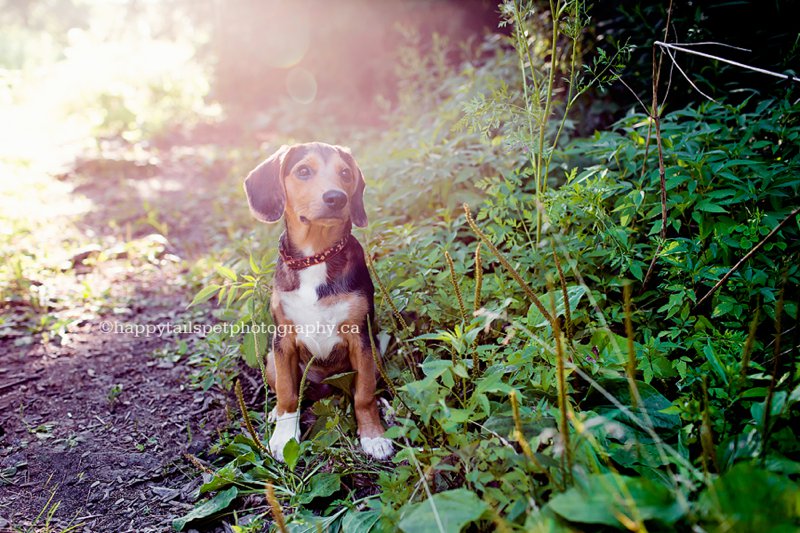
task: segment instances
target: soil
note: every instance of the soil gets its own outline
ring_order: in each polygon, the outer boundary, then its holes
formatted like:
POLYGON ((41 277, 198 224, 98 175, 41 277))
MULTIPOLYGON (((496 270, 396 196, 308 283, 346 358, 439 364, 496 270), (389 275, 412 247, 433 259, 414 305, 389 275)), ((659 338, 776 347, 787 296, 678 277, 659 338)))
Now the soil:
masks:
MULTIPOLYGON (((186 341, 189 351, 202 349, 202 343, 183 337, 134 334, 125 324, 181 323, 190 320, 205 320, 201 313, 185 310, 194 290, 185 281, 191 258, 202 254, 214 239, 214 230, 202 221, 211 212, 214 189, 227 170, 224 166, 203 164, 200 157, 186 157, 195 150, 171 149, 157 153, 80 161, 59 179, 69 184, 69 193, 58 201, 70 202, 73 196, 91 200, 94 208, 71 222, 86 246, 70 257, 71 264, 60 274, 29 280, 32 286, 47 288, 48 298, 40 307, 23 298, 9 298, 0 303, 4 323, 0 323, 0 531, 62 531, 74 525, 76 532, 171 531, 171 520, 192 509, 201 480, 186 454, 200 455, 228 422, 227 408, 234 405, 225 392, 200 390, 189 385, 192 370, 177 352, 177 341, 186 341), (64 320, 69 325, 58 335, 50 328, 43 334, 35 330, 35 321, 46 315, 64 320), (141 222, 149 213, 155 212, 169 232, 166 237, 141 222), (129 238, 115 252, 114 228, 125 228, 129 238)), ((74 242, 37 242, 35 235, 29 246, 74 246, 74 242)))

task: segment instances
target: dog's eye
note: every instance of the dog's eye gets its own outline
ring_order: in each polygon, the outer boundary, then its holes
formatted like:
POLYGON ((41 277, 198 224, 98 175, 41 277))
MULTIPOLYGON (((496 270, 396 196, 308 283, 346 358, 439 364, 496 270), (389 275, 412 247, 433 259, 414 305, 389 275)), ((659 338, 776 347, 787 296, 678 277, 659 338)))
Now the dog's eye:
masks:
POLYGON ((347 183, 351 182, 353 178, 352 171, 348 168, 344 167, 339 173, 340 176, 345 183, 347 183))
POLYGON ((307 179, 311 177, 311 170, 308 166, 304 165, 300 165, 296 170, 295 173, 299 178, 303 179, 307 179))

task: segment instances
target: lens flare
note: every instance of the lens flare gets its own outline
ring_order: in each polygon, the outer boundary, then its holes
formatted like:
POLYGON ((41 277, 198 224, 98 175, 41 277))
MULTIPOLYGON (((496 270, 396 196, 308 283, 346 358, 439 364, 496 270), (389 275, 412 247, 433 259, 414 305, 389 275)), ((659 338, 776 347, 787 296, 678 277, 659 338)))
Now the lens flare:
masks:
POLYGON ((309 104, 313 102, 317 93, 317 84, 316 79, 312 72, 302 67, 296 67, 287 74, 286 83, 286 90, 290 97, 296 102, 304 104, 309 104))

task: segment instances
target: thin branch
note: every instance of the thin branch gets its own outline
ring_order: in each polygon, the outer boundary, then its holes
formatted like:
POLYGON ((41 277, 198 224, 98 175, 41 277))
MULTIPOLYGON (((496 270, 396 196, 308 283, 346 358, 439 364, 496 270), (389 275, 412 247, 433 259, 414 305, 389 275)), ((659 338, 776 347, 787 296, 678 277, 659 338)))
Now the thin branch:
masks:
POLYGON ((4 389, 9 389, 36 379, 39 377, 34 375, 35 376, 29 376, 18 379, 5 384, 0 385, 0 392, 6 390, 4 389))
MULTIPOLYGON (((656 106, 658 105, 657 91, 660 81, 661 68, 663 63, 663 53, 659 55, 657 68, 654 74, 654 92, 653 105, 656 106)), ((667 10, 667 16, 665 24, 664 37, 665 42, 668 38, 673 5, 673 0, 670 0, 667 10)), ((652 115, 657 116, 656 111, 652 115)), ((656 41, 657 44, 660 41, 656 41)))
MULTIPOLYGON (((670 66, 669 77, 666 90, 663 98, 661 102, 666 102, 668 98, 672 85, 673 75, 676 64, 675 58, 672 58, 672 62, 670 66)), ((673 23, 672 28, 676 41, 678 36, 678 34, 673 23)), ((667 35, 667 32, 664 33, 667 35)))
POLYGON ((796 215, 800 214, 800 207, 797 207, 790 213, 742 258, 695 304, 694 309, 698 308, 699 306, 716 292, 730 277, 742 265, 751 257, 775 234, 796 215))
POLYGON ((682 68, 681 68, 671 50, 667 49, 665 51, 670 58, 673 64, 683 76, 690 85, 699 93, 707 99, 715 103, 719 103, 716 100, 705 93, 693 82, 682 68))
POLYGON ((724 43, 713 41, 705 41, 701 42, 687 43, 682 43, 676 42, 671 44, 676 46, 689 47, 693 46, 712 45, 720 46, 741 51, 748 52, 752 52, 752 50, 745 48, 732 45, 724 43))
POLYGON ((800 78, 795 76, 778 73, 738 62, 728 59, 710 54, 705 53, 694 50, 684 48, 678 45, 657 41, 653 44, 665 49, 672 49, 719 61, 759 73, 788 80, 796 82, 800 82, 800 78))
POLYGON ((645 113, 649 115, 649 110, 647 106, 643 102, 632 88, 623 80, 621 76, 617 77, 617 81, 621 82, 636 99, 643 108, 645 113))
MULTIPOLYGON (((659 56, 657 66, 655 58, 655 48, 653 48, 653 69, 652 108, 650 117, 653 123, 656 138, 657 150, 658 155, 661 204, 661 218, 662 222, 660 234, 660 241, 643 280, 641 291, 643 292, 651 275, 660 252, 666 239, 667 215, 667 202, 665 178, 665 170, 660 122, 660 107, 658 97, 658 90, 664 53, 662 52, 659 56)), ((673 5, 673 1, 671 0, 668 7, 664 35, 664 39, 668 38, 673 5)))
POLYGON ((649 154, 649 149, 651 141, 653 121, 649 115, 649 110, 648 113, 648 129, 645 141, 644 152, 642 166, 640 174, 640 180, 644 181, 644 177, 647 169, 647 162, 649 154))
POLYGON ((544 139, 552 105, 554 84, 557 65, 557 47, 559 35, 559 7, 560 0, 550 0, 550 8, 552 23, 552 37, 550 56, 550 70, 547 82, 547 86, 543 113, 539 124, 538 151, 536 155, 537 164, 536 171, 536 217, 537 222, 536 233, 536 244, 540 242, 542 230, 542 195, 547 187, 547 180, 549 176, 549 168, 542 168, 546 161, 544 157, 544 139))

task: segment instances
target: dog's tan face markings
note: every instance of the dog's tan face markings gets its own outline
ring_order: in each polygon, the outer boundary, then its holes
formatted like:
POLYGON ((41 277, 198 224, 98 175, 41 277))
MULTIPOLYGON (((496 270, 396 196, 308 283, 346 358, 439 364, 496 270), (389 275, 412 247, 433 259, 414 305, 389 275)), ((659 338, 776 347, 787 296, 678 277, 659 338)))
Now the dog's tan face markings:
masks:
POLYGON ((304 239, 301 234, 309 230, 334 233, 337 227, 344 227, 350 222, 357 227, 365 227, 368 221, 364 203, 365 182, 362 172, 348 148, 316 142, 283 146, 250 172, 243 183, 251 211, 258 220, 268 223, 278 222, 284 215, 288 229, 296 229, 293 237, 304 239), (298 231, 305 226, 305 231, 298 231))
POLYGON ((310 150, 291 166, 286 172, 283 179, 286 196, 286 212, 291 214, 304 224, 317 224, 325 226, 339 225, 350 218, 350 202, 356 188, 356 169, 352 168, 337 151, 331 150, 323 153, 318 150, 310 150))

